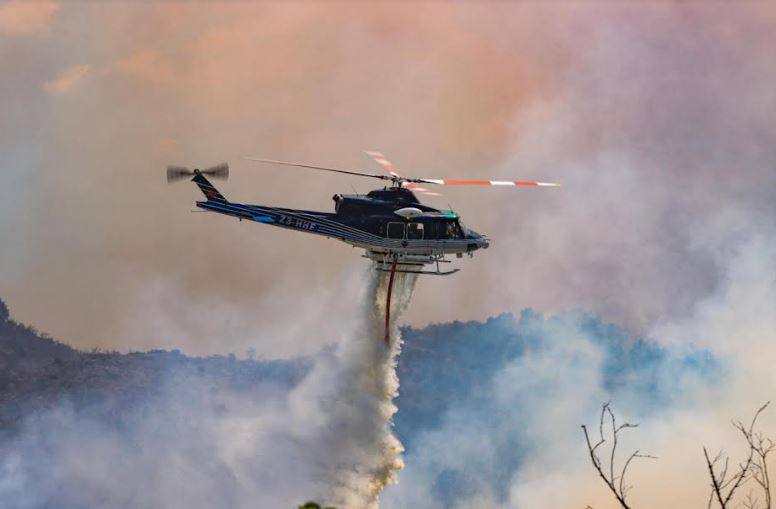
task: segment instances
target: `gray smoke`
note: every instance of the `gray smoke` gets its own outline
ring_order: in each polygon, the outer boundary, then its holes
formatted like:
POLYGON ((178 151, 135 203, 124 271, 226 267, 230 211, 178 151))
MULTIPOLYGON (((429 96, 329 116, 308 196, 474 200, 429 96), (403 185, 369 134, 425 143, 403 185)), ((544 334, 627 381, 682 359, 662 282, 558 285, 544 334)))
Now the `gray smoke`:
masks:
MULTIPOLYGON (((292 507, 311 497, 348 509, 375 508, 382 488, 396 481, 396 472, 402 468, 402 446, 392 432, 392 418, 396 411, 393 400, 397 393, 396 358, 401 349, 401 339, 395 319, 390 327, 390 345, 384 344, 384 324, 386 275, 372 271, 364 280, 358 306, 350 321, 342 324, 342 340, 335 350, 320 354, 310 373, 289 393, 274 391, 248 395, 213 388, 205 379, 169 377, 160 397, 143 401, 123 419, 97 418, 98 410, 62 403, 52 410, 29 417, 17 439, 0 443, 0 506, 16 508, 135 507, 292 507)), ((409 303, 416 276, 397 274, 391 313, 398 319, 409 303)))

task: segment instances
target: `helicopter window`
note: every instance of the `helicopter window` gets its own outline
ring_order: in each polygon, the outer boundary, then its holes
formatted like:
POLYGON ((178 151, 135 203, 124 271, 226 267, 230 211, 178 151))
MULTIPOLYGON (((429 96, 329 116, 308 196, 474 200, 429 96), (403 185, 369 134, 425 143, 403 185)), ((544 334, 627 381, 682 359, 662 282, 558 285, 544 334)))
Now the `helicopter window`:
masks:
POLYGON ((469 231, 465 224, 459 219, 458 222, 459 227, 462 231, 463 235, 463 239, 464 238, 468 237, 469 233, 469 231))
POLYGON ((405 227, 404 223, 394 222, 390 222, 387 229, 388 233, 387 237, 390 239, 404 239, 405 227))
POLYGON ((407 226, 407 238, 409 239, 418 240, 423 239, 424 235, 424 224, 415 222, 416 223, 409 223, 407 226))
POLYGON ((445 235, 447 239, 459 239, 463 238, 461 230, 457 223, 453 221, 446 222, 446 228, 445 235))

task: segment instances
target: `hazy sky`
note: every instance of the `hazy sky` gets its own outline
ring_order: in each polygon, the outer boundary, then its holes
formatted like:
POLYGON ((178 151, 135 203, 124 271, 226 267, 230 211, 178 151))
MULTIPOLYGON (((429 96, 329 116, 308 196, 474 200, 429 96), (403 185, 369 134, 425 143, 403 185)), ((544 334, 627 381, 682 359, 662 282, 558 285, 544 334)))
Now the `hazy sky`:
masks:
MULTIPOLYGON (((0 196, 0 293, 15 317, 76 346, 119 349, 178 348, 194 354, 249 350, 270 358, 311 353, 338 339, 358 308, 366 261, 345 244, 191 211, 199 192, 189 183, 167 187, 163 170, 168 163, 205 166, 228 160, 233 174, 221 191, 232 200, 331 211, 333 193, 370 190, 371 182, 292 169, 261 167, 242 159, 251 155, 378 171, 361 150, 382 150, 407 176, 436 177, 560 180, 560 189, 450 189, 428 203, 457 210, 469 226, 494 238, 492 248, 458 264, 464 271, 450 278, 420 278, 406 319, 411 324, 480 318, 528 307, 547 314, 579 308, 680 353, 691 346, 709 351, 724 367, 718 386, 683 387, 689 395, 658 416, 644 416, 636 444, 662 457, 633 471, 643 489, 633 493, 638 507, 687 507, 706 498, 707 484, 699 443, 714 447, 734 443, 729 418, 745 418, 776 391, 773 366, 776 310, 776 8, 772 2, 578 2, 337 3, 7 2, 0 4, 0 148, 3 157, 0 196)), ((611 395, 600 379, 600 351, 577 329, 562 330, 535 355, 501 371, 483 395, 500 403, 537 446, 511 484, 508 507, 609 507, 582 450, 578 425, 596 418, 589 411, 611 395), (526 383, 540 398, 518 407, 526 383)), ((449 451, 480 454, 481 429, 461 429, 453 411, 417 449, 429 464, 449 451)), ((392 496, 398 502, 429 499, 426 466, 418 463, 392 496)), ((495 507, 484 494, 464 507, 495 507)), ((627 408, 639 408, 641 401, 619 401, 627 408)), ((763 420, 772 431, 776 415, 763 420)))
POLYGON ((719 286, 725 257, 740 236, 771 229, 775 212, 776 100, 776 9, 763 2, 732 5, 685 2, 354 3, 17 2, 0 3, 0 143, 4 184, 0 193, 0 293, 16 317, 76 346, 119 349, 180 348, 193 353, 255 350, 266 357, 309 353, 336 339, 336 330, 356 298, 356 282, 366 261, 346 244, 190 211, 199 192, 186 182, 168 188, 163 174, 166 164, 209 165, 228 160, 233 173, 221 190, 232 200, 331 211, 334 192, 369 191, 372 182, 287 168, 261 167, 242 158, 251 155, 378 171, 361 150, 380 149, 406 174, 424 177, 513 178, 561 181, 560 189, 450 189, 428 203, 458 210, 468 225, 494 238, 492 248, 458 264, 464 271, 450 278, 421 278, 407 320, 411 323, 483 318, 503 311, 587 309, 643 335, 664 320, 682 317, 719 286))

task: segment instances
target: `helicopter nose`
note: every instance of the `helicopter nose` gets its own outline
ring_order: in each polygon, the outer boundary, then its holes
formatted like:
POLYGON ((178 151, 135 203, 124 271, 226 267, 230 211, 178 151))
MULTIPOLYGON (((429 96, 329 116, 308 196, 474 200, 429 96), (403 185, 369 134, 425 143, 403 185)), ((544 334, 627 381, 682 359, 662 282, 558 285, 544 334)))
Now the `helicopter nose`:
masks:
POLYGON ((490 239, 482 235, 481 235, 475 240, 477 241, 478 249, 486 249, 489 247, 490 243, 490 239))
POLYGON ((485 236, 473 231, 470 231, 470 239, 474 241, 476 245, 476 249, 487 249, 490 243, 490 239, 485 236))

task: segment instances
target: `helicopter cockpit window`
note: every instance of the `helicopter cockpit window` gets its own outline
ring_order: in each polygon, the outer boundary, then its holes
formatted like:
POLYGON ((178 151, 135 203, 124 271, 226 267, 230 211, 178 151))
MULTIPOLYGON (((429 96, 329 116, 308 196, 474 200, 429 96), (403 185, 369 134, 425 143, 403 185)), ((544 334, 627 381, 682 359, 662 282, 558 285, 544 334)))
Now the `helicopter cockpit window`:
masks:
POLYGON ((424 223, 409 223, 407 226, 407 238, 413 240, 422 240, 424 237, 424 223))
POLYGON ((388 225, 387 237, 390 239, 404 239, 405 227, 404 223, 394 222, 390 222, 388 225))
POLYGON ((462 231, 463 237, 461 238, 465 238, 468 237, 469 233, 469 231, 465 224, 459 219, 458 222, 459 227, 462 231))
POLYGON ((446 225, 446 239, 459 239, 463 238, 462 232, 461 232, 460 228, 457 223, 453 221, 449 221, 446 225))

